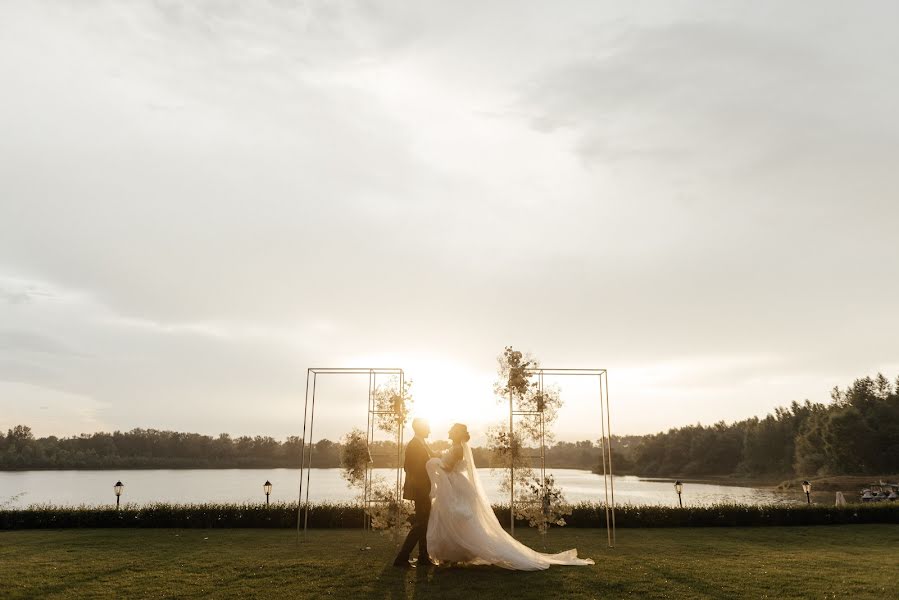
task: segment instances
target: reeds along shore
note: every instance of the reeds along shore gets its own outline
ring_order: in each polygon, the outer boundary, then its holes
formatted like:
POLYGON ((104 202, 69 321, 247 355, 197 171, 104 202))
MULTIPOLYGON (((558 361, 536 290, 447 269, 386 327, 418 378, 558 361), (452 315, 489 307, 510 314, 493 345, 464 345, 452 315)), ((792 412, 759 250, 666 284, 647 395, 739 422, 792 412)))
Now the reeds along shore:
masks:
MULTIPOLYGON (((0 530, 66 528, 290 528, 297 527, 297 503, 276 503, 269 506, 262 504, 182 504, 123 505, 118 511, 115 507, 63 507, 42 505, 19 509, 0 509, 0 530)), ((616 526, 620 528, 639 527, 711 527, 827 525, 870 523, 899 523, 899 503, 853 504, 844 506, 802 505, 748 505, 726 504, 678 508, 655 506, 622 505, 615 508, 616 526)), ((308 521, 309 528, 361 528, 362 510, 359 504, 342 504, 315 504, 310 507, 308 521)), ((578 528, 601 528, 606 526, 606 514, 602 504, 579 503, 571 506, 573 513, 565 518, 566 526, 578 528)), ((509 506, 494 505, 494 510, 502 523, 508 522, 509 506)), ((522 520, 521 527, 528 527, 522 520)))

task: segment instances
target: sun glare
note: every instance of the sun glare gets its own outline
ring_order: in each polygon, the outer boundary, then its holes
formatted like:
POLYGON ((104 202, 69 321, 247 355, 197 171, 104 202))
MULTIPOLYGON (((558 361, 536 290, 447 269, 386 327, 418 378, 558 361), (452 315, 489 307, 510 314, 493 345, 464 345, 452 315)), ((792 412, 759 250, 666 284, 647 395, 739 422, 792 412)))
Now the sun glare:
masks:
MULTIPOLYGON (((483 438, 487 428, 502 418, 502 410, 495 400, 492 387, 495 374, 491 372, 479 372, 467 366, 436 358, 410 360, 399 357, 386 357, 382 356, 356 361, 360 364, 398 364, 404 369, 406 379, 412 382, 412 398, 411 417, 428 419, 432 430, 431 439, 444 439, 451 425, 459 421, 468 425, 474 442, 479 443, 483 438)), ((411 428, 406 433, 411 436, 411 428)))

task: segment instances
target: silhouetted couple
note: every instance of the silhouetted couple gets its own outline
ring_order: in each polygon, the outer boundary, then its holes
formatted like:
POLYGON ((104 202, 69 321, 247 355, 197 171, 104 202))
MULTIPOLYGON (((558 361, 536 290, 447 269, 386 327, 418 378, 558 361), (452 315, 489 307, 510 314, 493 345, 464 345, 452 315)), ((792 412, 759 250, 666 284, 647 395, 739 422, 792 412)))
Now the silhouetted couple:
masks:
POLYGON ((417 565, 432 565, 450 563, 493 565, 516 570, 544 570, 551 565, 593 565, 592 559, 579 559, 575 549, 557 554, 541 554, 519 543, 502 528, 481 485, 468 443, 471 438, 465 425, 457 423, 452 426, 448 435, 453 445, 438 459, 425 442, 431 429, 424 419, 415 419, 412 424, 415 435, 406 447, 404 466, 406 476, 403 488, 403 498, 415 502, 415 511, 412 526, 394 562, 397 567, 417 566, 409 561, 416 544, 419 550, 417 565))

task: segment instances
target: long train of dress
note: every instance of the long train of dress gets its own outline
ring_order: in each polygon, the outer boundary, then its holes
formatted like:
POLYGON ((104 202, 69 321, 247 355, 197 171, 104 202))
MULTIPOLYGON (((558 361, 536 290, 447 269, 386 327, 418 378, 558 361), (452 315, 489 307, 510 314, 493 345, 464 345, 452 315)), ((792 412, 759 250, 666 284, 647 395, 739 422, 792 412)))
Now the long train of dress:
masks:
POLYGON ((576 549, 554 554, 540 553, 518 542, 502 528, 481 485, 468 443, 462 444, 463 460, 457 462, 451 471, 444 470, 444 459, 436 458, 428 460, 427 469, 431 482, 432 507, 427 535, 429 553, 433 559, 442 562, 456 562, 480 565, 492 565, 515 570, 541 570, 553 565, 593 565, 594 560, 578 558, 576 549))

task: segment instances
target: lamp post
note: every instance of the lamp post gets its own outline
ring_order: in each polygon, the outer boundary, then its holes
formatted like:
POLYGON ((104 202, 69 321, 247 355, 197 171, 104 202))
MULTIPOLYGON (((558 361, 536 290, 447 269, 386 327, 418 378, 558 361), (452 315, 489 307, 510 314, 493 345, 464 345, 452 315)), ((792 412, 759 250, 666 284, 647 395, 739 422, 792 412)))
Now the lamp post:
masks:
POLYGON ((116 506, 118 511, 120 504, 120 497, 123 491, 124 485, 121 481, 117 481, 114 487, 114 491, 116 498, 116 506))
POLYGON ((267 479, 263 486, 263 489, 266 496, 266 504, 268 507, 269 503, 269 498, 273 487, 270 481, 268 480, 267 479))
POLYGON ((810 499, 811 483, 806 480, 802 482, 802 488, 807 497, 807 504, 811 505, 810 504, 810 499))
POLYGON ((677 480, 674 485, 676 493, 678 494, 679 506, 681 508, 683 508, 682 500, 682 496, 681 496, 683 488, 683 485, 681 481, 677 480))

